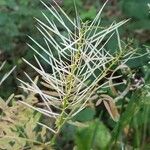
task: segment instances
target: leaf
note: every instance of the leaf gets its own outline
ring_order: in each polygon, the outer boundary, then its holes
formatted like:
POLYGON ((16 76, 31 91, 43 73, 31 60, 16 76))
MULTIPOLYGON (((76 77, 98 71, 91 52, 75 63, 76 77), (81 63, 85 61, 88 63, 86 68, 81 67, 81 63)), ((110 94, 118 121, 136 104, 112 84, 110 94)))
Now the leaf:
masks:
POLYGON ((39 113, 35 114, 37 115, 32 116, 28 122, 26 124, 25 130, 27 134, 27 137, 30 139, 34 139, 36 136, 36 134, 34 130, 37 125, 37 123, 39 120, 41 116, 41 114, 39 113))
POLYGON ((149 17, 149 10, 147 5, 149 1, 150 0, 131 0, 133 1, 129 0, 123 0, 122 3, 122 5, 121 5, 123 13, 125 13, 128 17, 132 17, 138 19, 144 19, 149 17))
POLYGON ((114 121, 118 121, 120 116, 116 105, 113 99, 111 99, 113 98, 108 95, 104 94, 101 95, 102 98, 101 99, 103 102, 105 106, 105 107, 107 110, 109 114, 114 121))
POLYGON ((93 16, 96 16, 96 11, 95 7, 90 7, 88 11, 86 13, 82 13, 81 17, 83 20, 86 19, 94 19, 93 16))
POLYGON ((7 149, 8 150, 12 150, 12 146, 9 144, 5 144, 10 142, 10 139, 2 138, 4 139, 0 139, 0 149, 2 150, 7 149))
POLYGON ((145 48, 141 48, 143 49, 139 50, 139 52, 141 56, 130 60, 126 63, 131 69, 134 68, 142 67, 143 66, 147 65, 150 60, 150 53, 148 52, 147 51, 145 48))
POLYGON ((1 11, 0 18, 0 24, 1 26, 5 25, 8 21, 8 15, 6 13, 2 13, 1 11))
POLYGON ((10 8, 14 9, 17 5, 16 1, 14 0, 7 0, 7 2, 3 3, 5 5, 10 8))
POLYGON ((131 22, 128 26, 128 29, 131 30, 138 30, 136 29, 149 30, 150 28, 150 20, 148 19, 141 19, 143 20, 139 20, 135 22, 131 22))
POLYGON ((89 107, 87 108, 86 108, 79 113, 74 117, 74 120, 78 121, 83 122, 89 121, 93 119, 95 114, 95 110, 89 107))
POLYGON ((112 101, 103 101, 104 104, 109 114, 113 120, 117 122, 119 120, 119 116, 120 116, 118 112, 117 108, 114 102, 112 101))
POLYGON ((125 111, 121 116, 118 123, 117 124, 114 130, 113 131, 113 140, 117 140, 117 139, 119 136, 122 130, 123 129, 127 126, 125 125, 128 125, 133 117, 138 113, 142 105, 143 101, 143 99, 146 97, 142 94, 141 90, 137 90, 132 96, 128 105, 127 106, 125 111))
MULTIPOLYGON (((20 103, 15 101, 13 95, 8 98, 7 102, 6 102, 2 99, 0 99, 0 107, 2 112, 0 115, 0 149, 7 149, 12 150, 17 149, 15 150, 23 149, 28 144, 29 148, 31 145, 31 147, 35 145, 33 144, 36 143, 41 144, 41 147, 39 144, 39 149, 41 148, 42 150, 42 143, 39 141, 45 142, 45 136, 44 136, 46 132, 43 131, 47 131, 42 128, 39 132, 39 130, 36 130, 37 124, 37 122, 39 122, 41 115, 40 113, 35 113, 34 110, 28 108, 20 103), (7 105, 10 101, 12 98, 12 104, 10 105, 11 106, 7 105)), ((36 98, 34 93, 31 92, 30 91, 26 97, 22 96, 18 96, 18 97, 22 97, 24 100, 25 101, 33 105, 33 104, 37 102, 37 98, 36 98)), ((35 82, 39 79, 37 78, 36 77, 35 82)))
POLYGON ((6 0, 1 0, 0 2, 0 6, 5 5, 6 5, 7 1, 6 3, 6 0))
POLYGON ((76 136, 75 140, 77 148, 77 150, 88 150, 95 149, 93 150, 105 149, 108 145, 110 141, 111 137, 111 136, 108 130, 105 126, 103 126, 105 125, 97 120, 90 122, 87 127, 83 128, 79 128, 77 133, 76 136))

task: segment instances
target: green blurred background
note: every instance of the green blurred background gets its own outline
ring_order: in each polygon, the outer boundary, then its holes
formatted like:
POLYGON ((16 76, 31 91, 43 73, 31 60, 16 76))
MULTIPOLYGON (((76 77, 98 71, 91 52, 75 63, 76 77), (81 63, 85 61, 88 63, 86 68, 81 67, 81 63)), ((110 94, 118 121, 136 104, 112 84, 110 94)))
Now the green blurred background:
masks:
MULTIPOLYGON (((0 0, 0 64, 7 59, 7 64, 1 73, 0 71, 0 77, 15 65, 17 65, 16 69, 0 88, 0 97, 4 98, 8 97, 11 93, 20 94, 19 82, 15 78, 20 78, 25 81, 24 76, 24 71, 30 74, 30 76, 35 77, 36 73, 27 65, 23 62, 22 57, 28 59, 31 63, 35 63, 33 57, 33 51, 28 47, 26 43, 32 43, 27 35, 29 35, 40 42, 41 36, 35 27, 37 24, 34 18, 35 17, 42 19, 41 11, 48 13, 39 0, 0 0)), ((84 150, 92 140, 86 137, 92 137, 94 131, 98 133, 97 137, 96 145, 100 145, 102 150, 109 141, 112 132, 108 132, 105 127, 104 124, 112 131, 118 130, 117 133, 122 132, 122 130, 126 125, 130 126, 129 135, 127 134, 127 139, 126 144, 132 141, 131 145, 137 147, 141 144, 141 147, 145 147, 145 150, 149 150, 150 137, 149 139, 150 132, 149 125, 150 121, 149 116, 150 112, 149 105, 149 100, 150 94, 144 98, 137 92, 132 96, 128 106, 122 111, 126 110, 122 116, 120 126, 118 126, 108 117, 108 113, 99 114, 93 109, 86 109, 76 116, 75 120, 82 122, 91 120, 89 127, 85 129, 81 129, 77 132, 75 141, 81 150, 84 150), (102 116, 103 124, 93 118, 99 118, 100 114, 102 116), (102 145, 98 144, 100 139, 102 145), (94 129, 96 125, 97 130, 94 129)), ((102 22, 101 27, 106 26, 115 21, 117 22, 126 19, 130 19, 127 23, 120 28, 119 31, 122 40, 132 47, 137 48, 140 53, 144 54, 150 45, 150 9, 147 4, 150 3, 150 0, 108 0, 108 3, 104 9, 102 15, 102 22)), ((56 1, 72 19, 75 17, 74 2, 75 1, 79 14, 83 21, 92 20, 95 16, 106 0, 56 0, 56 1)), ((149 94, 150 80, 150 63, 149 54, 139 59, 129 62, 129 67, 139 73, 145 80, 148 92, 149 94)), ((64 126, 63 133, 59 144, 66 147, 73 144, 69 142, 74 140, 74 129, 71 125, 64 126), (63 144, 67 141, 70 144, 63 144)), ((108 50, 116 51, 116 40, 112 38, 107 45, 108 50)), ((45 3, 55 5, 51 0, 43 0, 45 3)), ((43 61, 44 68, 47 68, 47 64, 43 61)), ((64 32, 59 25, 57 26, 64 32)), ((102 105, 98 110, 102 108, 102 105)))
MULTIPOLYGON (((35 27, 36 23, 34 17, 40 18, 42 17, 41 12, 42 11, 46 12, 47 11, 43 6, 39 0, 0 0, 0 63, 7 59, 7 65, 3 71, 5 72, 9 70, 12 66, 17 65, 17 69, 13 73, 11 77, 5 82, 1 88, 0 93, 3 97, 8 95, 13 92, 19 93, 18 88, 17 89, 18 84, 17 80, 13 80, 17 77, 23 77, 23 71, 30 72, 30 74, 34 76, 34 72, 31 72, 29 67, 27 67, 25 63, 22 62, 22 57, 23 57, 29 60, 33 60, 33 54, 32 50, 30 50, 26 44, 30 41, 27 35, 30 35, 36 39, 40 41, 40 36, 38 32, 35 27)), ((130 18, 130 21, 120 29, 121 38, 125 41, 129 41, 135 46, 142 49, 144 51, 145 48, 144 45, 150 46, 150 35, 149 37, 150 29, 150 16, 149 9, 146 3, 150 2, 149 0, 109 0, 102 14, 102 23, 105 25, 109 24, 114 21, 121 21, 122 19, 126 19, 130 18)), ((84 21, 88 20, 92 20, 105 1, 106 0, 75 0, 79 14, 84 21)), ((75 13, 74 8, 74 4, 73 0, 56 0, 70 17, 74 19, 75 13)), ((107 46, 112 49, 115 49, 115 41, 111 40, 107 46)), ((47 4, 49 3, 54 4, 51 0, 44 0, 47 4)), ((135 64, 134 67, 139 67, 139 64, 135 64)), ((2 71, 0 75, 4 74, 2 71)))

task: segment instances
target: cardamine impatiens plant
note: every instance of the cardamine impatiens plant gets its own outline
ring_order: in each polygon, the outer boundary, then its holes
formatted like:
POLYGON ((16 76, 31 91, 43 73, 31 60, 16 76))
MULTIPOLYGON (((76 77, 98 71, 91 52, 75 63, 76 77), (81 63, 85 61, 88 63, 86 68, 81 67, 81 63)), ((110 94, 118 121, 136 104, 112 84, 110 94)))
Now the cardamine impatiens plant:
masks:
MULTIPOLYGON (((16 67, 15 65, 11 70, 3 75, 0 80, 0 87, 5 80, 6 80, 16 67)), ((0 73, 4 67, 6 63, 6 61, 4 61, 0 66, 0 73)))
MULTIPOLYGON (((45 115, 53 121, 50 126, 40 123, 39 124, 49 129, 53 134, 51 139, 51 143, 55 142, 57 136, 65 123, 70 121, 77 114, 85 108, 90 105, 91 102, 98 105, 103 101, 105 106, 113 120, 117 121, 119 118, 119 114, 115 102, 111 96, 103 94, 99 94, 101 89, 110 87, 111 89, 118 85, 123 84, 127 85, 129 83, 125 82, 116 83, 110 82, 114 79, 120 78, 122 75, 116 76, 114 67, 118 69, 129 68, 126 64, 128 60, 135 56, 136 50, 132 49, 128 50, 121 40, 117 29, 129 20, 124 20, 118 23, 114 22, 108 26, 104 27, 101 24, 101 13, 107 2, 102 7, 93 21, 89 21, 83 22, 76 10, 76 18, 73 20, 66 14, 58 4, 54 0, 55 7, 50 4, 48 5, 42 2, 49 12, 49 14, 42 12, 45 22, 36 18, 37 22, 37 28, 41 34, 40 40, 39 42, 29 36, 29 37, 36 46, 28 45, 36 54, 34 57, 38 66, 33 66, 28 60, 22 59, 39 74, 39 82, 41 85, 36 84, 27 73, 25 73, 31 84, 19 79, 23 85, 22 88, 37 94, 40 98, 41 106, 40 104, 33 106, 23 101, 20 102, 45 115), (115 53, 112 54, 106 47, 107 44, 113 36, 117 37, 118 48, 115 53), (49 67, 50 72, 42 66, 43 59, 49 67), (44 41, 45 45, 40 42, 44 41), (108 75, 112 72, 111 76, 108 75)), ((131 74, 131 71, 128 73, 131 74)))

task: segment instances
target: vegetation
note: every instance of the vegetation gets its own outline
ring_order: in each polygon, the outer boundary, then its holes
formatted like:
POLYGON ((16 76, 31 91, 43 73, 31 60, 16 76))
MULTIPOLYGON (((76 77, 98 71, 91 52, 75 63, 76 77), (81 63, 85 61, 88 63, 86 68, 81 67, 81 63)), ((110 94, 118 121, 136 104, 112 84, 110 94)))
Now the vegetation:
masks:
POLYGON ((139 1, 135 0, 101 1, 76 0, 52 1, 43 0, 45 2, 24 0, 0 0, 0 32, 3 36, 0 39, 0 59, 1 63, 0 72, 1 77, 0 84, 0 149, 5 150, 35 149, 39 150, 50 149, 100 150, 111 149, 141 149, 146 150, 150 148, 149 140, 150 132, 149 124, 150 106, 150 73, 149 30, 149 7, 148 0, 139 1), (35 29, 34 23, 37 29, 35 29))

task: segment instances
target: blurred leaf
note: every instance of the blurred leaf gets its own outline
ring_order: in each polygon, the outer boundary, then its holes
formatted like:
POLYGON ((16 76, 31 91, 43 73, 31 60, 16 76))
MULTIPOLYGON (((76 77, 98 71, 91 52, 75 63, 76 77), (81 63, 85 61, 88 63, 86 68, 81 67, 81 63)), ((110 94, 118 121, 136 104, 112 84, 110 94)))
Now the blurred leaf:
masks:
POLYGON ((140 20, 139 20, 135 22, 130 21, 132 22, 128 25, 128 29, 133 30, 141 29, 144 30, 149 30, 150 28, 150 20, 146 19, 142 20, 144 19, 140 20))
POLYGON ((6 25, 8 22, 8 15, 6 13, 2 13, 1 11, 0 16, 0 28, 2 25, 6 25))
POLYGON ((95 17, 97 12, 95 8, 96 7, 90 7, 88 11, 85 13, 84 12, 80 15, 83 20, 86 19, 94 19, 94 17, 95 17))
POLYGON ((147 65, 150 60, 150 53, 147 52, 145 48, 142 48, 142 49, 138 51, 140 55, 139 56, 139 57, 132 59, 129 60, 126 64, 131 68, 136 68, 141 67, 145 65, 147 65))
POLYGON ((93 119, 95 114, 95 110, 89 107, 87 108, 86 108, 79 113, 73 118, 77 121, 83 122, 88 121, 89 121, 93 119))
POLYGON ((75 131, 76 131, 76 127, 74 125, 70 124, 65 124, 63 128, 62 127, 62 131, 63 137, 60 138, 64 138, 65 141, 70 141, 74 139, 75 131))
POLYGON ((6 0, 1 0, 0 2, 0 6, 5 5, 6 5, 7 1, 6 3, 6 0))
POLYGON ((87 127, 83 128, 79 128, 77 134, 76 133, 76 137, 75 141, 77 146, 77 150, 92 150, 90 149, 98 150, 105 149, 108 145, 110 141, 111 137, 111 136, 108 130, 104 125, 104 124, 97 120, 93 121, 87 124, 87 127))
POLYGON ((113 132, 113 139, 115 139, 116 140, 119 136, 122 130, 123 129, 127 126, 125 125, 128 125, 133 117, 138 113, 142 105, 145 95, 144 96, 141 90, 137 90, 132 96, 129 103, 126 108, 125 112, 121 115, 120 119, 115 128, 113 132))
POLYGON ((5 2, 6 6, 7 6, 12 9, 15 9, 17 5, 16 0, 7 0, 6 4, 5 2))
POLYGON ((26 124, 25 130, 27 134, 27 137, 30 139, 34 139, 36 136, 35 128, 37 125, 37 121, 38 123, 41 116, 42 115, 38 113, 36 114, 31 118, 30 119, 26 124))
MULTIPOLYGON (((24 149, 24 147, 28 145, 28 146, 32 148, 32 146, 36 145, 37 143, 39 144, 39 148, 44 146, 45 138, 45 133, 46 133, 44 128, 41 128, 41 130, 36 130, 37 126, 37 121, 38 123, 41 117, 41 114, 36 112, 32 109, 28 108, 22 104, 18 102, 17 102, 13 97, 11 106, 10 106, 2 99, 0 99, 0 107, 2 112, 0 115, 0 149, 7 149, 14 150, 24 149), (5 148, 4 145, 7 147, 8 148, 5 148), (12 146, 9 148, 8 147, 12 146), (40 140, 39 138, 40 136, 40 140)), ((21 96, 19 95, 15 97, 22 98, 24 102, 27 102, 31 104, 32 105, 36 103, 37 102, 37 98, 36 98, 34 93, 30 92, 29 92, 25 98, 22 94, 21 96)), ((35 81, 35 83, 37 79, 36 77, 35 81)))
POLYGON ((131 0, 133 1, 129 0, 122 0, 122 5, 121 5, 123 13, 127 15, 128 17, 132 17, 138 19, 145 19, 149 17, 149 10, 147 5, 149 1, 150 0, 131 0))

